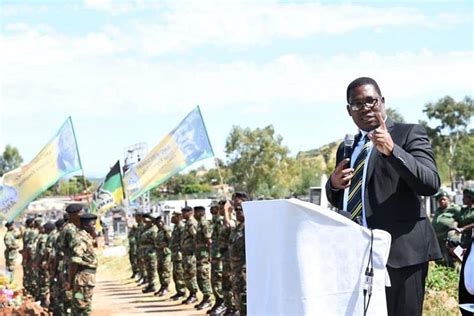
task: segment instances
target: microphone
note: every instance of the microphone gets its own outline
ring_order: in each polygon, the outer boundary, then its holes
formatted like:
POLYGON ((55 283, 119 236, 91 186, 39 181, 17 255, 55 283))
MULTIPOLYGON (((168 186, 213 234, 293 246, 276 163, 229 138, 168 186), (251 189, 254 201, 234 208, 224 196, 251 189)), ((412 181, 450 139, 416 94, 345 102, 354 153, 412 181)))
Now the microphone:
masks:
POLYGON ((354 135, 350 134, 346 134, 344 140, 344 154, 343 159, 349 158, 350 160, 352 152, 352 148, 354 144, 354 135))

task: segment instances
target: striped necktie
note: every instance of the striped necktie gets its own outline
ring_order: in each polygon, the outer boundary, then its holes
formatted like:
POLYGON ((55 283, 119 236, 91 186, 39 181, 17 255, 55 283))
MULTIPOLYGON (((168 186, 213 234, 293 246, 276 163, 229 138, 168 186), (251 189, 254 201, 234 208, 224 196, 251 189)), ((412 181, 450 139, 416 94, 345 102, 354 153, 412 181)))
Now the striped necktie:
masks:
POLYGON ((368 136, 364 136, 364 143, 363 147, 361 151, 357 157, 354 166, 354 175, 351 180, 351 184, 349 190, 347 205, 347 210, 351 215, 351 219, 354 220, 361 214, 362 210, 362 188, 364 167, 366 159, 368 154, 370 142, 369 144, 368 140, 368 136))

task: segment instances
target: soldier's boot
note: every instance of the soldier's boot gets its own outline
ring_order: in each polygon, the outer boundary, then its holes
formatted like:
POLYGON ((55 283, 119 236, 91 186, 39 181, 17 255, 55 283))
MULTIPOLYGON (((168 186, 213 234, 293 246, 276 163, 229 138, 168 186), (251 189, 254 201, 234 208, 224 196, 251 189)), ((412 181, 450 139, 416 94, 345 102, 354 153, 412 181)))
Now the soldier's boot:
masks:
POLYGON ((163 286, 161 290, 158 292, 157 296, 160 297, 167 295, 169 291, 168 290, 168 286, 163 286))
POLYGON ((223 299, 221 298, 217 298, 214 305, 213 305, 211 309, 206 312, 206 314, 212 314, 218 307, 224 303, 223 299))
POLYGON ((216 307, 216 309, 212 312, 209 314, 212 316, 219 316, 226 315, 227 307, 227 306, 223 303, 216 307))
POLYGON ((190 293, 190 294, 187 299, 182 302, 182 304, 186 304, 184 305, 195 303, 197 300, 196 293, 190 293))
POLYGON ((133 279, 136 277, 137 273, 135 272, 133 272, 130 278, 133 279))
POLYGON ((156 295, 157 297, 162 290, 163 288, 162 284, 159 289, 159 290, 154 293, 155 297, 156 295))
POLYGON ((154 293, 156 290, 153 284, 150 284, 142 290, 142 293, 154 293))
POLYGON ((170 297, 171 300, 176 301, 182 299, 185 295, 185 293, 183 292, 177 292, 174 296, 170 297))
POLYGON ((205 295, 203 298, 203 300, 197 305, 194 307, 198 310, 200 310, 211 307, 212 305, 212 300, 210 296, 209 295, 205 295))
POLYGON ((138 280, 138 282, 137 286, 140 286, 145 284, 146 282, 147 281, 143 278, 142 278, 138 280))

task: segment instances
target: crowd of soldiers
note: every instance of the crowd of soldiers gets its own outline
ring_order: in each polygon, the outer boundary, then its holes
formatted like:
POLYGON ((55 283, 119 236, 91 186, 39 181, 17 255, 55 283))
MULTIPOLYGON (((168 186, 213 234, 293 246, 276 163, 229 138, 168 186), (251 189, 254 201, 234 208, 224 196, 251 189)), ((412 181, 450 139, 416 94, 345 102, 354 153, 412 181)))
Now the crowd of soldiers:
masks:
POLYGON ((212 220, 207 220, 204 206, 190 207, 185 207, 179 212, 173 212, 171 219, 173 229, 166 225, 162 217, 153 218, 150 214, 139 212, 135 213, 136 225, 129 230, 129 257, 133 273, 131 278, 137 278, 138 285, 145 285, 142 293, 152 293, 160 297, 167 295, 169 291, 170 280, 173 278, 176 293, 169 298, 174 301, 182 300, 182 304, 190 304, 197 303, 194 307, 198 310, 208 309, 207 313, 211 315, 246 315, 246 292, 245 231, 245 219, 241 204, 249 198, 245 192, 238 192, 233 194, 231 201, 214 201, 210 208, 212 220), (202 299, 198 304, 197 291, 202 293, 202 299), (160 288, 155 286, 159 282, 160 288))
POLYGON ((456 263, 456 256, 454 250, 457 246, 466 249, 471 240, 471 232, 474 225, 474 188, 467 188, 463 190, 463 205, 457 205, 451 202, 449 194, 444 191, 440 191, 436 196, 438 207, 432 220, 432 224, 436 233, 439 244, 443 254, 443 264, 450 267, 455 267, 456 263))
POLYGON ((12 222, 6 223, 7 231, 4 238, 6 248, 5 253, 6 265, 12 279, 19 245, 19 239, 23 239, 23 248, 19 251, 22 255, 23 281, 24 291, 36 301, 40 301, 41 305, 54 315, 89 315, 91 311, 92 293, 95 283, 95 276, 97 265, 97 258, 94 251, 95 241, 95 225, 97 216, 85 212, 82 204, 71 204, 66 207, 66 213, 63 219, 52 222, 43 223, 43 218, 26 218, 25 229, 20 231, 16 230, 12 222))

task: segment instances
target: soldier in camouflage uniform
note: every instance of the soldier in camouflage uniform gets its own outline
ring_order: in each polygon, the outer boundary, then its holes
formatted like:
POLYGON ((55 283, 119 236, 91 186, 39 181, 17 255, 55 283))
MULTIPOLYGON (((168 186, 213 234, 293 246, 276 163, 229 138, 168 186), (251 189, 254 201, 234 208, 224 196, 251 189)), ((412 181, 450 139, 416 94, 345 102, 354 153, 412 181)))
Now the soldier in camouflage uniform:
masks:
POLYGON ((222 260, 223 265, 222 282, 222 289, 224 304, 221 308, 217 308, 211 315, 219 315, 225 312, 227 316, 235 314, 235 300, 232 288, 232 275, 229 251, 229 243, 231 231, 236 225, 235 221, 233 218, 231 210, 231 204, 224 200, 219 203, 220 206, 219 213, 225 217, 222 223, 218 225, 219 236, 218 237, 218 245, 222 260), (229 210, 225 211, 227 207, 229 210))
POLYGON ((158 260, 158 264, 157 268, 160 282, 160 289, 154 294, 160 297, 166 295, 168 292, 171 276, 171 251, 169 247, 170 242, 172 233, 170 226, 165 225, 162 216, 158 216, 156 220, 156 224, 158 228, 158 233, 156 242, 157 256, 158 260))
POLYGON ((26 228, 23 235, 23 248, 21 251, 22 256, 23 278, 23 286, 27 293, 31 293, 31 281, 33 270, 32 272, 32 267, 31 260, 32 262, 31 244, 33 239, 36 238, 36 232, 34 226, 34 218, 28 218, 25 223, 26 228))
POLYGON ((29 263, 26 268, 31 270, 29 275, 30 293, 35 299, 38 299, 38 286, 37 282, 39 271, 35 267, 36 250, 37 242, 40 236, 40 232, 42 231, 43 220, 40 218, 36 218, 34 221, 34 228, 31 232, 30 230, 31 236, 29 240, 28 246, 30 254, 30 258, 29 263))
POLYGON ((13 280, 15 264, 19 247, 18 239, 20 238, 19 233, 15 229, 13 222, 7 222, 5 226, 6 226, 7 230, 4 237, 5 251, 4 249, 5 266, 9 275, 10 280, 13 280))
POLYGON ((212 224, 206 219, 205 208, 202 206, 195 206, 194 211, 195 217, 198 223, 197 230, 195 237, 195 249, 196 261, 197 281, 199 288, 203 294, 203 298, 201 302, 194 307, 199 310, 211 307, 212 305, 212 291, 210 279, 210 252, 212 232, 212 224))
POLYGON ((73 294, 72 305, 72 315, 77 316, 86 316, 91 314, 93 291, 96 281, 96 272, 98 261, 94 249, 95 230, 97 217, 96 215, 86 213, 80 216, 80 222, 81 228, 76 236, 72 241, 72 254, 69 264, 69 278, 72 282, 72 290, 73 294))
POLYGON ((50 233, 54 230, 55 226, 53 222, 49 222, 44 224, 40 231, 40 234, 36 246, 36 250, 34 262, 34 266, 37 271, 37 277, 36 281, 37 287, 36 300, 39 300, 41 302, 41 306, 48 307, 49 303, 48 301, 49 297, 49 280, 50 278, 48 266, 48 258, 47 241, 50 233))
POLYGON ((246 279, 246 267, 245 244, 245 219, 241 204, 244 201, 248 200, 247 194, 243 192, 233 194, 235 195, 233 200, 238 224, 231 232, 229 243, 229 251, 232 273, 232 285, 234 296, 236 300, 236 304, 240 315, 246 315, 247 311, 246 305, 247 307, 246 298, 247 294, 246 279))
POLYGON ((137 226, 134 225, 130 227, 128 234, 129 255, 129 259, 132 271, 131 279, 136 278, 134 277, 138 275, 137 254, 137 242, 136 238, 137 230, 137 226))
POLYGON ((197 233, 197 222, 194 218, 193 213, 193 209, 190 207, 184 207, 182 210, 183 217, 185 221, 185 227, 181 239, 181 247, 183 255, 184 281, 190 293, 188 297, 181 303, 186 304, 191 304, 197 301, 196 295, 198 290, 198 287, 196 277, 196 269, 195 244, 194 237, 197 233))
POLYGON ((78 233, 81 226, 80 216, 84 214, 83 205, 76 203, 66 206, 66 212, 68 215, 68 222, 62 230, 58 238, 59 247, 62 254, 61 261, 61 268, 59 282, 63 288, 67 288, 69 289, 63 292, 63 296, 61 299, 62 306, 61 315, 68 315, 70 310, 72 307, 72 298, 71 283, 72 285, 70 261, 73 255, 73 243, 78 233))
MULTIPOLYGON (((221 208, 217 201, 213 201, 211 204, 210 210, 213 217, 213 226, 211 252, 211 283, 214 296, 216 301, 213 307, 210 309, 210 315, 218 309, 220 314, 226 310, 223 297, 222 286, 223 262, 218 242, 220 233, 222 232, 224 227, 223 220, 223 216, 219 213, 221 208)), ((223 215, 223 208, 222 213, 223 215)))
POLYGON ((145 258, 144 262, 146 265, 146 280, 147 286, 141 292, 145 293, 155 292, 155 285, 157 262, 157 256, 155 248, 155 242, 157 238, 158 232, 158 228, 154 224, 154 218, 149 214, 145 214, 143 215, 145 226, 144 230, 142 233, 140 239, 139 249, 144 254, 145 258))
POLYGON ((457 226, 462 234, 461 246, 464 248, 468 247, 471 241, 472 231, 472 226, 470 225, 474 223, 474 188, 465 188, 463 191, 463 204, 464 204, 459 212, 456 217, 457 226))
POLYGON ((56 264, 57 250, 57 240, 65 222, 63 219, 60 219, 55 222, 55 229, 50 233, 46 242, 46 249, 48 260, 49 282, 49 291, 50 295, 49 300, 49 309, 55 316, 60 314, 59 303, 60 305, 60 293, 65 291, 61 288, 59 288, 58 283, 58 272, 56 264))
POLYGON ((143 233, 145 229, 145 226, 143 217, 144 213, 139 211, 136 212, 137 229, 135 237, 136 239, 136 254, 137 252, 136 260, 139 274, 138 285, 146 284, 146 258, 145 249, 142 247, 140 247, 141 239, 143 233))
POLYGON ((181 237, 183 233, 185 226, 182 220, 182 214, 178 212, 173 212, 171 220, 174 225, 169 247, 172 253, 173 273, 173 280, 175 284, 176 294, 169 299, 176 301, 181 299, 185 296, 186 286, 184 280, 183 257, 181 247, 181 237))

